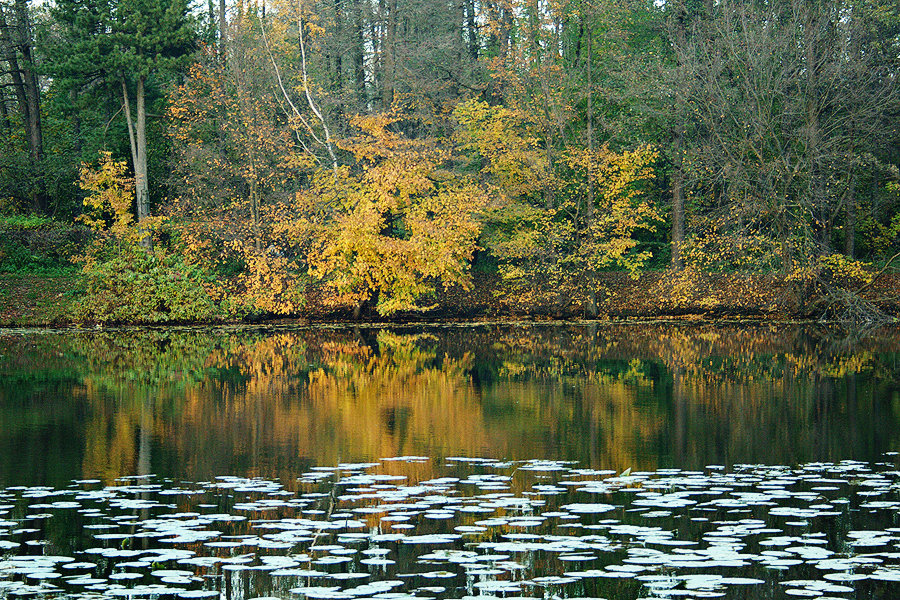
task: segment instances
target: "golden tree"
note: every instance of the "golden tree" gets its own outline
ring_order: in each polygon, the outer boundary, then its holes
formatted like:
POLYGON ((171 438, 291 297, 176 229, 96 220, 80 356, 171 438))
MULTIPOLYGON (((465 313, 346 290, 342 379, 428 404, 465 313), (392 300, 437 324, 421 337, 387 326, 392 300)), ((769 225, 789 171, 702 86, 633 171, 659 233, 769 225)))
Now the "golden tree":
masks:
POLYGON ((340 301, 353 303, 358 313, 366 302, 373 302, 379 313, 386 315, 399 310, 423 310, 422 300, 435 292, 437 286, 470 285, 469 267, 481 228, 477 215, 487 200, 484 190, 468 178, 445 168, 452 154, 432 139, 410 139, 392 129, 398 117, 382 114, 354 119, 353 124, 361 134, 341 143, 341 148, 354 156, 359 167, 354 171, 344 167, 336 179, 330 171, 319 172, 311 189, 300 194, 313 216, 295 222, 292 235, 305 237, 311 244, 309 262, 311 273, 324 281, 340 301))

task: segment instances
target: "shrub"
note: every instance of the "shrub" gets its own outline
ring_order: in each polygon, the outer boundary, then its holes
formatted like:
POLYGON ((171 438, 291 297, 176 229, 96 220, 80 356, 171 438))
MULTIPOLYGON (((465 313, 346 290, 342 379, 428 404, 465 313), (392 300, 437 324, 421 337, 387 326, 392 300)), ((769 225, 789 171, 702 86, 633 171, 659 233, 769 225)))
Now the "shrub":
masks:
POLYGON ((147 236, 160 226, 159 219, 136 225, 130 212, 134 194, 133 181, 125 175, 126 169, 124 162, 113 161, 109 153, 101 153, 99 168, 82 165, 80 186, 90 193, 84 200, 86 211, 81 219, 96 232, 97 238, 78 260, 82 265, 82 282, 85 294, 74 304, 73 315, 74 319, 101 322, 153 323, 209 320, 220 315, 217 307, 204 285, 206 276, 203 270, 186 262, 181 255, 171 252, 163 245, 157 244, 155 249, 146 248, 147 236))
POLYGON ((28 215, 0 216, 0 272, 6 273, 44 275, 53 275, 68 274, 73 270, 72 257, 82 252, 90 236, 89 230, 82 226, 52 220, 48 218, 28 215))
POLYGON ((80 321, 146 323, 208 321, 222 316, 205 287, 205 274, 199 268, 187 265, 181 257, 160 247, 151 252, 134 244, 128 246, 95 248, 84 260, 82 275, 84 294, 74 305, 73 317, 80 321))

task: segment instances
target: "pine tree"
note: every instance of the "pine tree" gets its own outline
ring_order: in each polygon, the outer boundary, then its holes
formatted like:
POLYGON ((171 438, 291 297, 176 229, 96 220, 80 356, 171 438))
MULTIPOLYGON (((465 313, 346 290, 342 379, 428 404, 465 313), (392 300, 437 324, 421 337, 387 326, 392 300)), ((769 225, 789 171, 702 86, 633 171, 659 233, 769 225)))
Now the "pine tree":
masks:
POLYGON ((139 224, 150 215, 147 160, 146 103, 148 79, 155 75, 181 66, 195 45, 196 33, 187 0, 58 0, 52 13, 62 28, 65 52, 56 52, 55 70, 62 76, 84 85, 93 81, 101 80, 120 89, 128 133, 135 180, 137 217, 139 224))

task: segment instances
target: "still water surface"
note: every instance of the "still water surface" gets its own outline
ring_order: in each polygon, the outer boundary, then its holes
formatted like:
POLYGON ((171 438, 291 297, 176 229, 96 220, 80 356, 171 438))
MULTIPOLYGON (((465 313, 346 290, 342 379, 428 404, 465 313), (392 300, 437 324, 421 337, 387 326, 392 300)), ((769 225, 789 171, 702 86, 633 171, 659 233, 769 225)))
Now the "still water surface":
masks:
POLYGON ((813 326, 634 325, 320 329, 287 328, 0 334, 0 596, 293 598, 383 599, 497 597, 707 598, 900 598, 900 335, 888 329, 858 340, 813 326))

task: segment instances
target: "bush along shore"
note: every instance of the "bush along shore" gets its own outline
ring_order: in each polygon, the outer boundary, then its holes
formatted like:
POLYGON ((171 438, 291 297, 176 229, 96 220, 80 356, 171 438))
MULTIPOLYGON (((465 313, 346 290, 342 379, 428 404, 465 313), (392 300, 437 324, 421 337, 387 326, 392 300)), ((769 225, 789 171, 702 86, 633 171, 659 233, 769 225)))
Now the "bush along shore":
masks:
MULTIPOLYGON (((377 289, 367 296, 340 295, 328 280, 312 278, 307 271, 272 268, 270 263, 209 268, 192 262, 178 252, 172 231, 159 233, 152 248, 129 238, 130 232, 117 236, 99 235, 80 225, 65 225, 46 219, 16 217, 0 222, 0 323, 1 327, 192 324, 294 320, 314 322, 372 321, 395 322, 502 319, 627 319, 631 318, 796 319, 839 321, 858 325, 890 322, 900 315, 900 276, 889 269, 838 257, 824 257, 812 268, 763 272, 702 270, 691 266, 678 270, 611 271, 513 279, 487 260, 476 261, 462 282, 446 286, 424 278, 414 306, 385 311, 377 289)), ((126 231, 138 231, 130 224, 126 231)))

